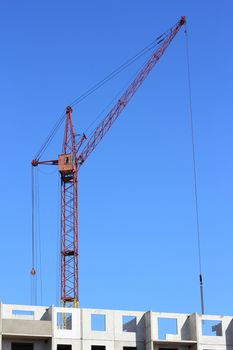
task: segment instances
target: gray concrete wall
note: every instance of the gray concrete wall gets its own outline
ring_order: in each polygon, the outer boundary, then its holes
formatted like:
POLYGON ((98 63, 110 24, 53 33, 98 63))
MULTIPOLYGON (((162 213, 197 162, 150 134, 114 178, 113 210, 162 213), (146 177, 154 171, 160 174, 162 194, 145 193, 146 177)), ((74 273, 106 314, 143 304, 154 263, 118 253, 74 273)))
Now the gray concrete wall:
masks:
POLYGON ((50 321, 27 320, 7 319, 3 319, 2 322, 2 334, 7 335, 18 335, 33 336, 35 335, 43 337, 52 337, 52 322, 50 321))
POLYGON ((158 313, 150 311, 146 312, 114 310, 83 309, 48 307, 39 307, 0 304, 0 350, 11 350, 11 342, 15 339, 26 340, 35 343, 34 350, 57 350, 57 344, 68 344, 72 345, 72 350, 91 350, 92 345, 97 345, 105 346, 107 350, 123 350, 123 347, 135 347, 139 350, 156 350, 170 348, 181 350, 233 350, 233 317, 229 316, 188 314, 158 313), (103 329, 99 330, 93 329, 92 320, 95 316, 100 317, 105 320, 103 329), (163 329, 163 336, 161 339, 161 319, 166 322, 172 320, 175 325, 175 329, 163 329), (214 325, 209 334, 205 334, 205 326, 212 321, 214 325), (61 320, 67 319, 67 322, 58 322, 59 318, 61 320))

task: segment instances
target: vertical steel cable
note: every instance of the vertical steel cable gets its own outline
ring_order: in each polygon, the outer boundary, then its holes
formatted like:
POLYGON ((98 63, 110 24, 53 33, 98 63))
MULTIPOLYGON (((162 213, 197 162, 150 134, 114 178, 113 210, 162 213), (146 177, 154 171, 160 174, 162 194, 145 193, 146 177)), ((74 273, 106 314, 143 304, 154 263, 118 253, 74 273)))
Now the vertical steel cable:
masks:
POLYGON ((34 167, 32 167, 32 201, 32 268, 34 268, 35 264, 35 210, 34 206, 35 202, 35 180, 34 171, 34 167))
POLYGON ((37 176, 36 181, 36 216, 37 228, 38 236, 37 234, 38 242, 38 251, 39 259, 38 257, 39 271, 39 283, 40 297, 41 305, 43 305, 43 284, 42 265, 42 249, 41 238, 40 219, 40 203, 39 186, 38 171, 36 175, 37 176))
POLYGON ((36 304, 37 302, 37 290, 36 279, 35 260, 35 178, 34 167, 32 167, 32 176, 31 180, 32 190, 32 219, 31 217, 32 223, 32 260, 31 279, 31 304, 36 304))
POLYGON ((190 120, 191 131, 192 149, 193 171, 194 184, 195 202, 196 221, 197 237, 198 252, 199 268, 199 277, 200 289, 201 305, 201 309, 203 315, 204 313, 204 299, 203 288, 202 265, 201 253, 200 230, 199 218, 198 197, 197 182, 196 159, 195 142, 194 133, 193 113, 192 102, 192 96, 191 83, 190 64, 189 45, 188 38, 187 27, 185 27, 186 49, 187 66, 188 76, 188 88, 189 98, 190 120))

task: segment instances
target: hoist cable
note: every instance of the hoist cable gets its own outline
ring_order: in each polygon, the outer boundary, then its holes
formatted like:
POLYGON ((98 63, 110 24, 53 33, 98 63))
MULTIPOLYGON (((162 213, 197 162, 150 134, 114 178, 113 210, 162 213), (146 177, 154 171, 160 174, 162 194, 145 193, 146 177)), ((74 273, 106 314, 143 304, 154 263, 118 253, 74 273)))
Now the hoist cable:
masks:
POLYGON ((199 277, 200 289, 201 305, 201 309, 203 315, 204 313, 204 302, 203 285, 202 266, 201 251, 200 228, 199 216, 198 195, 197 182, 196 159, 195 141, 194 132, 193 112, 192 103, 192 94, 191 83, 190 64, 189 45, 188 38, 187 27, 185 27, 186 55, 187 62, 188 82, 189 105, 190 120, 191 134, 192 150, 193 172, 194 185, 195 205, 196 222, 197 236, 198 259, 199 265, 199 277))
POLYGON ((35 260, 36 255, 35 248, 36 239, 35 228, 35 170, 33 166, 32 168, 31 178, 32 194, 32 215, 31 219, 32 223, 32 236, 31 240, 32 244, 32 266, 30 274, 31 274, 31 302, 32 304, 36 304, 37 302, 37 282, 35 265, 36 261, 35 260))
POLYGON ((35 178, 34 169, 32 166, 32 181, 31 179, 32 185, 32 216, 31 221, 32 219, 32 268, 36 267, 35 266, 35 178))
POLYGON ((39 181, 38 177, 39 175, 37 171, 36 191, 36 207, 37 219, 36 217, 37 225, 37 229, 38 233, 37 238, 38 236, 38 257, 39 275, 39 285, 40 297, 41 305, 43 305, 43 288, 42 261, 42 251, 41 238, 40 219, 40 200, 39 185, 39 181))

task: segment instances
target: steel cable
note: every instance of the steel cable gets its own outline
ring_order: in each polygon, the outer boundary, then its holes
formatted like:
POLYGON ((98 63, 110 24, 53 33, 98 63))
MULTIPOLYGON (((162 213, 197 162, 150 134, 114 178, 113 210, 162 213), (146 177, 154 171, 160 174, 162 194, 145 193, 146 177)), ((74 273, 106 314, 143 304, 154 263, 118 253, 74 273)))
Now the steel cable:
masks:
POLYGON ((195 146, 194 127, 193 114, 192 99, 191 78, 190 69, 190 64, 189 45, 188 38, 187 27, 185 27, 186 49, 187 68, 188 76, 188 83, 189 105, 190 120, 191 134, 192 150, 193 172, 194 185, 195 205, 196 222, 197 236, 198 259, 199 267, 199 277, 200 289, 201 305, 201 309, 203 315, 205 313, 204 302, 203 284, 202 265, 201 250, 200 227, 199 216, 198 193, 197 182, 196 159, 196 151, 195 146))
MULTIPOLYGON (((119 74, 128 67, 145 54, 150 51, 156 46, 161 44, 166 38, 169 34, 173 27, 168 30, 158 37, 143 49, 141 50, 135 55, 108 75, 103 79, 89 89, 70 104, 71 108, 85 99, 90 95, 100 88, 109 81, 119 74)), ((65 119, 66 113, 64 110, 45 140, 41 147, 37 153, 34 158, 35 160, 39 160, 42 155, 46 149, 65 119)))

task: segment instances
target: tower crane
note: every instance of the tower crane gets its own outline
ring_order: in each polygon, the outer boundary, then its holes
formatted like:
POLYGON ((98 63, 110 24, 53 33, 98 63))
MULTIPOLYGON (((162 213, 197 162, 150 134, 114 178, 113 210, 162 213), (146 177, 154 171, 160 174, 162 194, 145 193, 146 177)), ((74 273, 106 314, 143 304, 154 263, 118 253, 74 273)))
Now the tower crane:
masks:
MULTIPOLYGON (((185 17, 181 17, 177 23, 171 28, 169 34, 160 40, 158 49, 154 51, 149 59, 144 65, 135 78, 121 96, 116 103, 96 128, 88 140, 84 134, 76 141, 72 117, 72 109, 70 105, 66 109, 66 118, 63 142, 61 153, 56 160, 40 160, 41 154, 39 153, 32 161, 33 168, 41 164, 48 165, 57 165, 60 173, 61 181, 61 198, 60 221, 60 297, 62 306, 67 307, 72 306, 77 308, 79 303, 78 272, 78 175, 81 167, 97 146, 106 134, 137 91, 161 57, 182 26, 186 23, 185 17)), ((32 274, 35 274, 35 269, 33 265, 32 274)))

